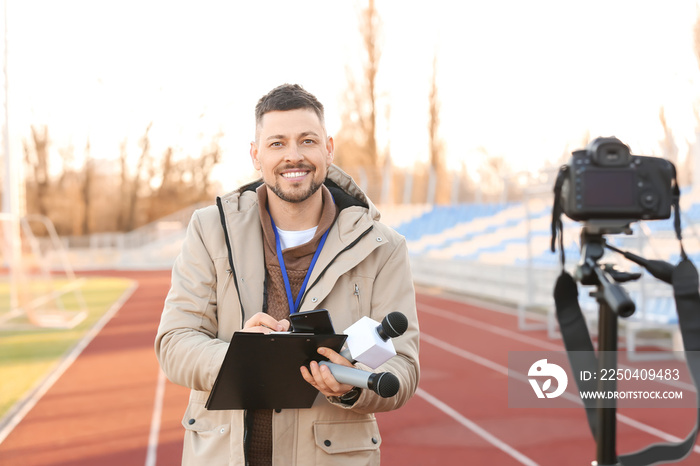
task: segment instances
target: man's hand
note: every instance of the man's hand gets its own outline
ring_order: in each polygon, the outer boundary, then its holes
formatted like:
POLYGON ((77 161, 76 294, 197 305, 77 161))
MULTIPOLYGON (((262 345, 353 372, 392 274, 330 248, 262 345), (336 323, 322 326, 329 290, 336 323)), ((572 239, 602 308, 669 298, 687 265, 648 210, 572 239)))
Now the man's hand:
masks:
MULTIPOLYGON (((354 387, 351 385, 339 383, 332 374, 330 369, 326 366, 320 365, 315 361, 311 361, 309 368, 302 366, 300 369, 304 379, 318 390, 325 396, 339 396, 345 394, 354 387)), ((331 349, 324 347, 320 347, 317 352, 326 357, 333 363, 350 367, 354 367, 347 359, 331 349)))
POLYGON ((281 332, 288 331, 290 327, 290 322, 285 319, 278 321, 268 314, 262 312, 258 312, 247 321, 245 323, 242 331, 246 332, 259 333, 281 332))

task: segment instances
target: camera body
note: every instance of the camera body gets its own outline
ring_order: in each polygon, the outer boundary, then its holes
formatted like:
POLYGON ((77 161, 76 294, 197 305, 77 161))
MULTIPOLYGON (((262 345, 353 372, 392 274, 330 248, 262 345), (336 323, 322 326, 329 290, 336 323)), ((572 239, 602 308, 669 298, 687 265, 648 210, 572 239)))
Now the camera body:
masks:
POLYGON ((563 212, 572 219, 579 221, 602 219, 639 220, 666 219, 670 217, 673 198, 672 183, 676 170, 670 162, 662 158, 631 155, 629 147, 615 137, 593 139, 584 150, 574 151, 568 165, 567 173, 562 185, 560 201, 563 212))

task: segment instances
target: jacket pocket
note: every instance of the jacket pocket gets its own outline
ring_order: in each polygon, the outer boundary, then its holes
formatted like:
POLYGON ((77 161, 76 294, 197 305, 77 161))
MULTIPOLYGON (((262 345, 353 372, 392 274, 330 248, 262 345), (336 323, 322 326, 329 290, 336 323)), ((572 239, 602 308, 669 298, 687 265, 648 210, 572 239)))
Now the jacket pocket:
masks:
POLYGON ((185 430, 182 465, 196 465, 207 464, 208 466, 229 464, 231 436, 231 411, 210 411, 205 409, 203 402, 191 400, 182 420, 182 424, 185 430))
POLYGON ((330 421, 318 421, 314 423, 314 437, 317 448, 317 464, 343 464, 354 465, 363 464, 372 465, 379 464, 381 439, 376 419, 366 419, 362 420, 330 421))
POLYGON ((369 316, 371 312, 371 299, 373 288, 373 279, 356 275, 351 277, 353 299, 355 303, 355 308, 353 318, 354 318, 353 323, 364 316, 369 316))

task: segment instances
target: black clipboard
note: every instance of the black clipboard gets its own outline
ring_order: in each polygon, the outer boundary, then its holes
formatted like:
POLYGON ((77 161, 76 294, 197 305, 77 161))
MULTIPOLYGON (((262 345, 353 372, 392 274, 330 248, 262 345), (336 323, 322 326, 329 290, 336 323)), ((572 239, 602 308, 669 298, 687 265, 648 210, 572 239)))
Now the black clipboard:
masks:
POLYGON ((329 334, 323 335, 295 333, 280 333, 264 334, 235 331, 218 375, 205 406, 209 410, 250 409, 276 409, 311 408, 319 391, 303 379, 300 370, 301 365, 308 366, 312 360, 319 361, 326 359, 316 352, 319 347, 327 347, 339 352, 348 336, 343 334, 329 334))

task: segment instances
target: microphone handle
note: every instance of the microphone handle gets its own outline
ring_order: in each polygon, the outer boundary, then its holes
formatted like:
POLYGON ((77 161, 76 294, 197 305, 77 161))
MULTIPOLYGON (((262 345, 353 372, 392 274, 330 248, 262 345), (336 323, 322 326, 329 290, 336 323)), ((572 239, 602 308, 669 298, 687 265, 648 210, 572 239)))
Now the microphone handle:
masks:
POLYGON ((370 388, 370 381, 371 376, 376 374, 365 371, 325 361, 321 361, 318 365, 325 365, 330 369, 332 374, 338 382, 348 384, 360 388, 370 388))
POLYGON ((318 364, 327 366, 337 381, 360 388, 366 388, 371 390, 385 398, 392 397, 398 392, 399 386, 399 382, 396 376, 388 372, 378 373, 374 373, 333 363, 326 361, 322 361, 318 364))

